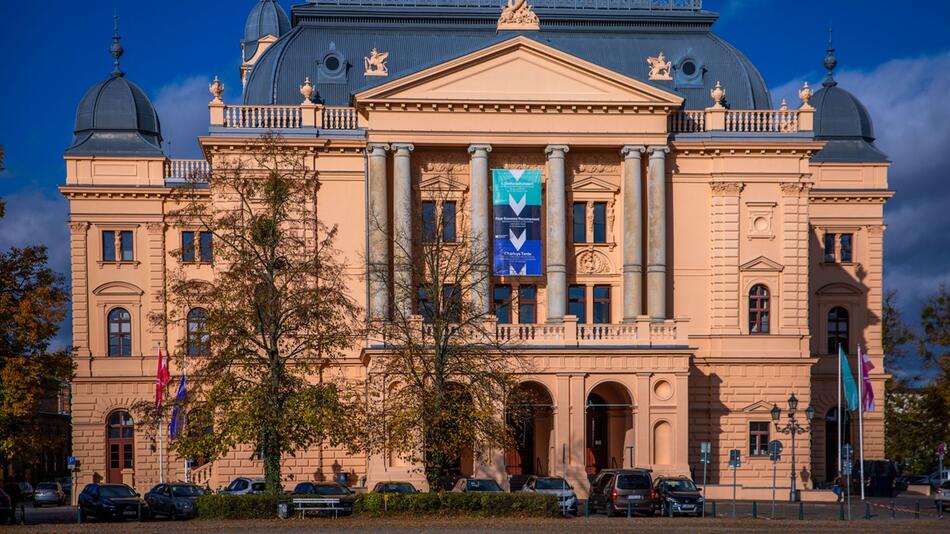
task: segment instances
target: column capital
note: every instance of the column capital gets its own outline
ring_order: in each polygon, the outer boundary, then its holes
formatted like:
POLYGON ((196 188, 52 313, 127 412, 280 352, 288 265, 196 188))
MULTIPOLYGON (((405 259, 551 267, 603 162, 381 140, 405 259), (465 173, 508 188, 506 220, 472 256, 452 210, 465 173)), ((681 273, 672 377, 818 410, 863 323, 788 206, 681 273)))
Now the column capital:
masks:
POLYGON ((378 152, 382 152, 384 153, 390 149, 390 145, 385 143, 369 143, 366 148, 366 153, 369 155, 382 155, 378 152))
POLYGON ((492 146, 489 144, 472 144, 467 149, 468 153, 473 155, 473 157, 482 157, 477 154, 480 152, 488 153, 492 151, 492 146))
POLYGON ((390 145, 391 150, 395 152, 402 151, 408 151, 410 152, 414 150, 414 145, 410 143, 394 143, 390 145))
POLYGON ((551 157, 563 157, 569 150, 569 145, 564 145, 552 144, 554 145, 549 145, 545 148, 545 152, 546 156, 551 157))
POLYGON ((646 151, 646 147, 642 145, 624 145, 620 151, 621 156, 627 159, 640 159, 641 154, 642 154, 646 151))
POLYGON ((664 157, 670 151, 668 146, 664 145, 652 145, 647 148, 647 152, 650 154, 651 158, 659 158, 664 157))

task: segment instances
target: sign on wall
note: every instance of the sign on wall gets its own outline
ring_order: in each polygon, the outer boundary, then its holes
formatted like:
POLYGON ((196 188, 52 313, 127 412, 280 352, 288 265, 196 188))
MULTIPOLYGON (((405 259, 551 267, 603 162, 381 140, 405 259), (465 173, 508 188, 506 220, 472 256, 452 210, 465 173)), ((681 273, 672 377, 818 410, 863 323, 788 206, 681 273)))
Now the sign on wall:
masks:
POLYGON ((542 258, 541 197, 541 170, 517 170, 493 169, 493 194, 494 274, 508 276, 541 276, 543 272, 542 258))

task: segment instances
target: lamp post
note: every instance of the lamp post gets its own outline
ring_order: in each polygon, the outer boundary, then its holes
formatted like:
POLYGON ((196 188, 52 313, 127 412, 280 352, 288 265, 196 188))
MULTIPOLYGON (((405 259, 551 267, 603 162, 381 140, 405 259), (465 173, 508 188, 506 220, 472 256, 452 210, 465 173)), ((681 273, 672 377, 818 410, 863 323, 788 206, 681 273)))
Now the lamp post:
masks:
POLYGON ((795 452, 795 438, 797 434, 803 434, 811 431, 811 422, 814 416, 815 410, 811 405, 805 411, 807 421, 807 425, 803 426, 795 417, 798 405, 798 400, 793 392, 788 399, 788 422, 784 425, 780 424, 781 410, 778 406, 773 404, 771 415, 777 431, 784 434, 790 434, 791 438, 791 445, 790 502, 797 502, 795 452))

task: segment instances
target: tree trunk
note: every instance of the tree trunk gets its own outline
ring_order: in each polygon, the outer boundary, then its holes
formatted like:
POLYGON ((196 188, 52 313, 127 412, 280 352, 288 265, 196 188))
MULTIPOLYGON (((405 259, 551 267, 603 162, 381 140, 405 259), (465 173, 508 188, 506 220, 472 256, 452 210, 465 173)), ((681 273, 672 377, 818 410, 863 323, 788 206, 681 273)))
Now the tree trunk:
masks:
POLYGON ((275 432, 270 431, 266 433, 264 440, 264 469, 266 489, 267 494, 276 495, 282 493, 281 480, 281 454, 277 436, 275 432))

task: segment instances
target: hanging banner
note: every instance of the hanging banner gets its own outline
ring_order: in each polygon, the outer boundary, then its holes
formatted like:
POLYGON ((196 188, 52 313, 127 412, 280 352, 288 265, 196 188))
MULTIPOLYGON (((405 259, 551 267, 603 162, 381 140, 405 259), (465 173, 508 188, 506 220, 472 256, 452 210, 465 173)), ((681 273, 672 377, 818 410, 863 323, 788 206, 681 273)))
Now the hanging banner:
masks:
POLYGON ((541 170, 517 170, 493 169, 493 192, 494 274, 498 276, 541 276, 543 272, 542 258, 541 197, 541 170))

